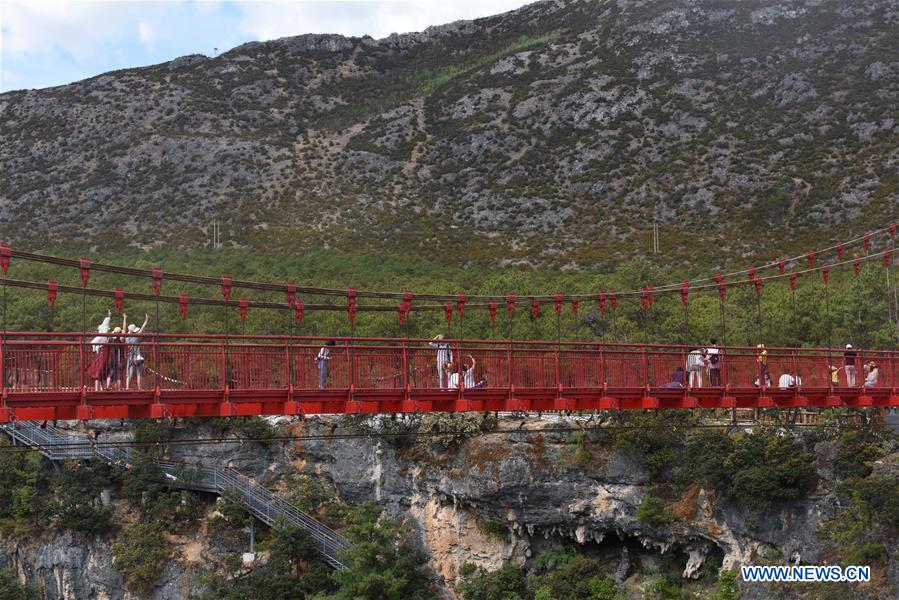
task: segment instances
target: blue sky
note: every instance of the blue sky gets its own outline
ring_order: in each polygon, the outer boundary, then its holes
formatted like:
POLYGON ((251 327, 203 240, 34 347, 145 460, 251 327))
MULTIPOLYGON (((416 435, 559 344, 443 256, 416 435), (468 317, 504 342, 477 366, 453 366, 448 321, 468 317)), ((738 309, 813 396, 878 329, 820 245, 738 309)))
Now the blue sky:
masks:
POLYGON ((61 85, 113 70, 159 63, 188 54, 221 52, 248 41, 263 40, 305 33, 340 33, 346 35, 384 37, 394 32, 419 31, 429 26, 461 19, 471 19, 512 10, 527 3, 517 0, 422 2, 417 1, 395 2, 296 2, 157 1, 149 2, 28 0, 24 1, 0 0, 0 92, 61 85))

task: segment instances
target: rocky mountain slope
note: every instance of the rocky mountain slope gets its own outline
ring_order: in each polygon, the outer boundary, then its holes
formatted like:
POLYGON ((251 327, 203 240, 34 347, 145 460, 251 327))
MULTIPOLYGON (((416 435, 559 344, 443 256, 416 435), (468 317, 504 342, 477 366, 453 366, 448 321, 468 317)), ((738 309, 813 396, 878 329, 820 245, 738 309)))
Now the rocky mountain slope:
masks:
POLYGON ((506 14, 381 39, 310 35, 242 45, 215 58, 193 55, 155 66, 113 72, 67 86, 0 94, 0 237, 19 245, 67 244, 107 249, 168 243, 190 248, 208 243, 212 218, 220 218, 225 243, 253 248, 383 250, 442 256, 448 261, 590 266, 647 248, 652 221, 661 223, 662 247, 672 260, 700 262, 777 248, 804 250, 814 240, 852 234, 891 219, 899 181, 899 49, 897 0, 758 0, 736 3, 712 1, 567 0, 536 3, 506 14))

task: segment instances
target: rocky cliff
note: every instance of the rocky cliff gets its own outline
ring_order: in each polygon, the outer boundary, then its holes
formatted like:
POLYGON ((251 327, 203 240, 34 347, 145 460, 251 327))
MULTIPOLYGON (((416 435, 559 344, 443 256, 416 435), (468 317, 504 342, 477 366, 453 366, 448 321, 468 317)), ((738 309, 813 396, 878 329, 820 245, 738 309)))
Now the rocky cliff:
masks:
POLYGON ((189 248, 208 243, 211 220, 220 219, 224 243, 255 248, 328 248, 426 253, 449 261, 585 266, 609 262, 645 244, 653 221, 661 223, 663 246, 673 261, 706 262, 722 255, 753 254, 776 240, 778 248, 803 250, 834 223, 847 235, 892 219, 897 186, 899 73, 895 41, 899 10, 896 0, 754 0, 750 2, 603 0, 562 0, 536 3, 506 14, 380 39, 311 35, 243 45, 216 57, 187 56, 165 64, 114 72, 62 87, 0 94, 0 237, 17 245, 65 244, 103 249, 170 243, 189 248))
MULTIPOLYGON (((591 446, 588 455, 578 455, 584 436, 554 431, 559 422, 501 422, 501 432, 469 438, 456 446, 410 444, 399 438, 332 438, 335 432, 355 430, 352 422, 318 419, 287 424, 285 431, 315 438, 269 447, 253 444, 223 447, 170 446, 170 459, 233 465, 276 488, 297 473, 309 475, 335 491, 342 502, 374 501, 410 527, 429 556, 443 597, 454 597, 462 566, 469 562, 493 571, 508 561, 524 566, 545 550, 569 546, 598 559, 632 599, 644 597, 651 574, 659 571, 660 560, 674 564, 683 579, 747 564, 786 563, 818 564, 834 562, 835 548, 820 532, 823 525, 847 507, 845 492, 838 493, 833 467, 837 443, 831 439, 815 443, 815 485, 805 497, 763 510, 751 509, 704 486, 692 485, 670 499, 671 518, 652 524, 639 514, 646 497, 660 493, 640 456, 591 446)), ((66 536, 24 542, 5 536, 6 562, 24 577, 42 582, 48 598, 129 598, 119 574, 111 568, 110 541, 102 537, 87 541, 66 536)), ((175 549, 156 585, 153 598, 174 598, 204 591, 202 575, 220 564, 225 553, 246 551, 246 538, 240 535, 223 538, 208 524, 208 515, 197 527, 171 535, 175 549)), ((885 597, 899 589, 896 538, 886 544, 886 562, 875 561, 875 582, 852 591, 859 597, 885 597)), ((816 593, 741 585, 741 598, 767 598, 774 592, 813 598, 816 593)), ((896 474, 896 447, 874 466, 874 473, 896 474)), ((191 437, 193 432, 180 430, 179 437, 191 437)))

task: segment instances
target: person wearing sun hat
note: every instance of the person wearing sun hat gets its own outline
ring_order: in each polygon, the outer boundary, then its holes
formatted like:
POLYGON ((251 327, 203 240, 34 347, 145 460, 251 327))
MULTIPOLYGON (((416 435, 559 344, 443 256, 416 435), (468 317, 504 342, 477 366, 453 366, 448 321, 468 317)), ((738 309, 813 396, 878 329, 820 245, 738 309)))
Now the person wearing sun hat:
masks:
POLYGON ((852 344, 846 344, 846 350, 844 353, 844 368, 846 373, 847 385, 849 387, 855 387, 856 383, 857 364, 857 353, 853 348, 852 344))
POLYGON ((139 327, 133 323, 127 325, 127 331, 130 335, 124 340, 127 345, 127 357, 125 387, 126 390, 130 389, 130 384, 132 377, 136 377, 138 390, 142 389, 142 377, 144 369, 144 358, 140 351, 141 334, 144 330, 148 323, 149 317, 146 313, 144 323, 139 327))
POLYGON ((122 372, 125 364, 125 343, 122 337, 123 329, 126 325, 126 321, 127 317, 123 315, 122 327, 115 327, 112 331, 107 343, 109 349, 106 366, 106 389, 109 390, 113 382, 121 382, 123 374, 122 372))
POLYGON ((452 362, 452 353, 450 345, 444 341, 444 334, 439 334, 433 338, 433 341, 429 342, 429 346, 437 349, 437 373, 438 385, 440 389, 447 389, 449 386, 449 374, 445 370, 445 364, 452 362))

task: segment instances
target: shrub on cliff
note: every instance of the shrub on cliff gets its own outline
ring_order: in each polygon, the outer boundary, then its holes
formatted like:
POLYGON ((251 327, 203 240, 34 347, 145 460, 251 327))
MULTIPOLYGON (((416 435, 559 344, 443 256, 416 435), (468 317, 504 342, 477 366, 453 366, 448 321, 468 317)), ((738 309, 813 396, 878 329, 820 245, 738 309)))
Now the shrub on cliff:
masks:
POLYGON ((601 565, 597 560, 580 554, 571 548, 562 550, 549 550, 539 555, 533 562, 532 570, 528 575, 523 568, 507 563, 497 570, 489 572, 481 568, 467 568, 462 575, 463 579, 458 588, 464 600, 618 600, 622 598, 614 582, 601 573, 601 565))
POLYGON ((896 538, 899 527, 899 508, 895 499, 899 496, 899 478, 894 475, 882 475, 878 474, 863 478, 855 477, 842 482, 837 489, 838 493, 849 498, 848 506, 832 519, 821 524, 819 534, 831 541, 844 564, 865 564, 886 559, 887 545, 896 538))
POLYGON ((733 450, 723 463, 729 475, 729 484, 725 493, 752 508, 764 508, 774 503, 798 499, 808 487, 811 479, 814 475, 814 455, 805 451, 801 444, 789 437, 772 434, 757 433, 749 435, 739 435, 735 437, 733 450))
POLYGON ((164 563, 170 552, 169 546, 164 537, 164 527, 162 523, 137 523, 129 528, 123 533, 121 542, 113 546, 112 550, 113 558, 113 567, 122 573, 127 587, 138 594, 147 594, 152 591, 155 582, 162 573, 164 563))
POLYGON ((639 522, 654 527, 659 527, 671 522, 674 520, 674 515, 670 507, 666 505, 663 501, 650 495, 646 495, 638 506, 636 513, 636 517, 639 522))
POLYGON ((814 475, 814 455, 806 451, 800 441, 768 431, 730 435, 723 431, 701 430, 692 433, 686 442, 679 466, 675 469, 675 479, 682 487, 696 484, 715 489, 732 499, 754 508, 762 508, 777 502, 797 499, 807 490, 814 475))
POLYGON ((39 600, 44 597, 40 590, 34 587, 28 585, 24 585, 19 582, 16 572, 12 569, 0 569, 0 598, 7 600, 39 600))
POLYGON ((663 479, 681 454, 681 450, 687 430, 693 421, 693 416, 687 411, 655 411, 650 413, 626 415, 622 417, 621 429, 614 431, 612 440, 614 448, 620 451, 639 454, 643 459, 652 481, 663 479))
MULTIPOLYGON (((10 519, 19 527, 29 528, 37 524, 40 516, 45 509, 45 501, 50 481, 50 471, 39 452, 0 451, 0 519, 10 519)), ((3 439, 2 446, 10 445, 3 439)))
POLYGON ((459 585, 459 590, 464 600, 522 600, 527 597, 527 581, 523 570, 511 563, 506 563, 500 569, 490 572, 481 569, 467 579, 459 585))
POLYGON ((866 477, 871 474, 873 462, 882 454, 876 444, 868 440, 858 431, 851 431, 843 434, 840 439, 840 445, 833 463, 833 471, 835 476, 840 479, 847 479, 853 477, 866 477))

